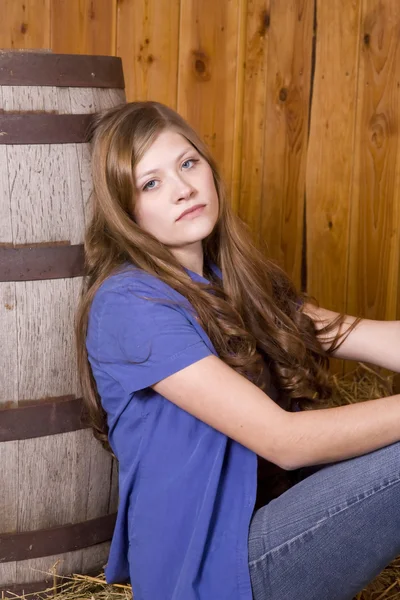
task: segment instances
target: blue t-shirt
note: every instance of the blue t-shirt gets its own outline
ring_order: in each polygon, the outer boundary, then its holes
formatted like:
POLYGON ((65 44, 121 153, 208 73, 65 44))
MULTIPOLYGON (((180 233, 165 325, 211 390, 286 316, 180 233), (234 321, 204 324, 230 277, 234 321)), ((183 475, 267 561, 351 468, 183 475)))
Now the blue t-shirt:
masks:
MULTIPOLYGON (((204 423, 155 392, 150 386, 197 361, 216 352, 209 338, 197 321, 186 298, 155 277, 131 266, 108 278, 96 293, 90 312, 87 340, 89 359, 108 422, 110 444, 119 461, 119 509, 105 576, 109 583, 131 581, 135 600, 252 600, 248 563, 248 530, 255 503, 257 483, 257 457, 253 452, 204 423)), ((206 279, 188 270, 192 280, 207 283, 206 279)))

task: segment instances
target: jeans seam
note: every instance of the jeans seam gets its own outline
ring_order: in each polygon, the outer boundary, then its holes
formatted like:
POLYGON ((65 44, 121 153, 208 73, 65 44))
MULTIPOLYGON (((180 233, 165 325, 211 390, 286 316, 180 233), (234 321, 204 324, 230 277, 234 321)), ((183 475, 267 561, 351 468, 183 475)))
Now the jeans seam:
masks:
POLYGON ((365 492, 357 498, 357 501, 350 504, 335 512, 331 512, 334 508, 327 509, 329 515, 321 519, 314 525, 287 541, 269 550, 261 556, 254 560, 249 562, 249 568, 264 560, 267 556, 279 551, 284 547, 303 537, 307 534, 315 531, 324 523, 330 519, 359 504, 364 500, 368 499, 386 489, 396 484, 400 483, 400 475, 395 479, 389 480, 386 484, 382 484, 378 489, 373 488, 369 492, 365 492))
POLYGON ((378 486, 364 492, 353 498, 350 498, 346 504, 346 505, 340 508, 336 507, 332 507, 328 509, 328 517, 334 516, 344 511, 353 506, 358 504, 364 500, 369 498, 382 491, 400 482, 400 473, 394 478, 389 480, 385 480, 378 486))
POLYGON ((255 566, 259 562, 264 560, 268 555, 280 550, 283 547, 293 542, 307 534, 316 530, 320 527, 321 524, 328 520, 329 517, 325 517, 319 521, 310 528, 302 532, 296 536, 286 541, 282 544, 274 548, 269 550, 264 554, 260 557, 248 563, 250 567, 255 566))

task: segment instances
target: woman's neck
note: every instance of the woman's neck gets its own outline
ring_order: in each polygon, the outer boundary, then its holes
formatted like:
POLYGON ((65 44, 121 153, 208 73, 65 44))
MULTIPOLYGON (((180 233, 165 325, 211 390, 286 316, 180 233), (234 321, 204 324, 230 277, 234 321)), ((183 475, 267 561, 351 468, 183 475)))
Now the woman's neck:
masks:
POLYGON ((204 256, 202 246, 200 241, 200 248, 198 244, 190 246, 191 247, 177 248, 172 249, 172 252, 177 260, 181 263, 183 267, 203 277, 204 263, 204 256))

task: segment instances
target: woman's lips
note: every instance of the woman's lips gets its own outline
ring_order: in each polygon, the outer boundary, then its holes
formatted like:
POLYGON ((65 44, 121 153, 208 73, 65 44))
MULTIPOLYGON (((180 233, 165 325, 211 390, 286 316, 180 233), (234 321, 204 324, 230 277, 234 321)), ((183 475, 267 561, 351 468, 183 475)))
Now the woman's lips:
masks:
POLYGON ((187 211, 183 211, 185 212, 176 220, 188 219, 191 219, 196 217, 201 214, 201 213, 205 207, 205 205, 198 205, 193 207, 187 211))

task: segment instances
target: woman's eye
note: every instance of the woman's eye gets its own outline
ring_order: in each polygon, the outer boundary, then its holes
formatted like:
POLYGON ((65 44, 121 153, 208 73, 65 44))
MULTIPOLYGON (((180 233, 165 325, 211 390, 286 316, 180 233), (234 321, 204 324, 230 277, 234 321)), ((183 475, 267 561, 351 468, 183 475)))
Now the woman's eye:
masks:
POLYGON ((182 163, 182 168, 187 169, 191 168, 197 161, 198 160, 192 159, 188 159, 182 163))
POLYGON ((143 188, 143 191, 148 190, 154 189, 154 188, 156 184, 156 180, 149 180, 151 181, 147 182, 143 188))

